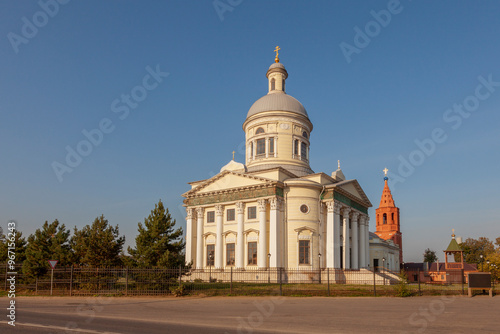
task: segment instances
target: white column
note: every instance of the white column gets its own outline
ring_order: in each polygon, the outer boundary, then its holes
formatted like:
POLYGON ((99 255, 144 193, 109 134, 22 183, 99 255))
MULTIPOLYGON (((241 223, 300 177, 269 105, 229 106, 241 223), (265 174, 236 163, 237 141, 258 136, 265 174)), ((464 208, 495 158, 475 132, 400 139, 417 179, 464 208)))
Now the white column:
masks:
POLYGON ((362 214, 359 219, 359 249, 359 267, 362 268, 366 268, 366 242, 365 221, 365 216, 366 215, 362 214))
POLYGON ((269 156, 269 140, 266 136, 265 141, 265 155, 267 159, 269 156))
POLYGON ((287 237, 284 219, 285 215, 284 214, 284 207, 285 207, 283 198, 278 197, 278 207, 279 211, 278 220, 278 254, 279 252, 278 261, 278 267, 285 267, 288 259, 286 252, 286 248, 285 244, 287 239, 287 237))
POLYGON ((193 260, 192 254, 193 242, 192 234, 193 220, 192 214, 194 209, 190 208, 186 208, 187 215, 186 220, 187 220, 186 225, 186 250, 185 263, 188 264, 193 260))
POLYGON ((256 142, 257 141, 253 140, 252 149, 253 147, 252 152, 253 150, 252 155, 252 160, 255 160, 257 147, 256 146, 256 142))
POLYGON ((269 200, 270 204, 270 215, 269 248, 269 254, 271 254, 270 261, 270 267, 274 268, 278 267, 279 257, 278 247, 279 243, 278 233, 279 211, 279 207, 280 203, 278 198, 274 197, 269 200))
POLYGON ((359 254, 358 229, 358 221, 359 213, 355 212, 352 213, 351 222, 351 230, 352 238, 351 236, 352 244, 352 255, 351 253, 352 261, 352 269, 359 269, 359 254))
POLYGON ((259 245, 257 257, 258 261, 258 268, 267 268, 267 240, 266 217, 266 201, 267 200, 263 199, 258 200, 259 214, 259 245))
POLYGON ((370 254, 369 235, 369 217, 367 214, 365 224, 365 233, 366 243, 365 241, 366 249, 365 248, 366 256, 366 265, 371 267, 373 265, 369 262, 371 262, 370 254))
POLYGON ((334 238, 335 234, 334 229, 334 201, 329 201, 331 202, 326 202, 327 208, 326 234, 326 259, 328 268, 335 268, 335 259, 334 238))
POLYGON ((197 237, 196 258, 196 268, 198 269, 202 269, 203 267, 203 255, 204 251, 203 246, 203 224, 204 212, 204 208, 202 208, 198 207, 197 209, 196 207, 197 217, 197 237))
POLYGON ((215 206, 216 214, 216 235, 215 258, 215 268, 222 268, 224 267, 223 262, 223 240, 222 236, 223 228, 223 213, 224 207, 221 205, 217 205, 215 206))
POLYGON ((344 208, 343 210, 342 208, 343 222, 343 268, 346 269, 350 269, 350 243, 349 218, 349 214, 351 210, 348 208, 344 208))
POLYGON ((338 202, 334 201, 334 230, 333 228, 334 234, 333 233, 334 243, 334 268, 340 268, 341 258, 342 255, 340 251, 341 244, 340 239, 340 216, 341 204, 338 202))
POLYGON ((252 152, 251 151, 252 147, 251 149, 251 143, 249 142, 247 142, 246 147, 246 159, 247 165, 251 160, 252 156, 251 155, 252 152))
POLYGON ((237 220, 237 240, 235 252, 235 264, 236 268, 244 268, 244 214, 245 204, 242 202, 236 202, 237 220))
POLYGON ((326 247, 325 246, 327 241, 326 238, 327 235, 326 230, 326 221, 324 215, 325 210, 324 203, 320 201, 319 204, 319 227, 320 225, 319 232, 319 248, 318 252, 322 255, 321 256, 319 260, 319 268, 325 268, 326 259, 327 255, 326 247))
POLYGON ((277 157, 277 143, 278 137, 275 137, 274 140, 274 151, 273 156, 276 157, 277 157))

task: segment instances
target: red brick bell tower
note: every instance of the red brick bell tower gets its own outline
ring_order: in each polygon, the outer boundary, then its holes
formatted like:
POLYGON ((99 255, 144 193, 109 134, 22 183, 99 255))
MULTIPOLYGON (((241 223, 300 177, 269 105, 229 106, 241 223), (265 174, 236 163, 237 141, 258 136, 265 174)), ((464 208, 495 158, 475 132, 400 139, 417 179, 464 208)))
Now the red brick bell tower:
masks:
POLYGON ((385 240, 391 240, 400 247, 400 254, 399 259, 400 263, 403 263, 402 234, 400 231, 400 213, 399 208, 395 206, 394 200, 388 185, 387 168, 383 170, 385 174, 384 181, 385 183, 379 207, 376 210, 376 235, 385 240))

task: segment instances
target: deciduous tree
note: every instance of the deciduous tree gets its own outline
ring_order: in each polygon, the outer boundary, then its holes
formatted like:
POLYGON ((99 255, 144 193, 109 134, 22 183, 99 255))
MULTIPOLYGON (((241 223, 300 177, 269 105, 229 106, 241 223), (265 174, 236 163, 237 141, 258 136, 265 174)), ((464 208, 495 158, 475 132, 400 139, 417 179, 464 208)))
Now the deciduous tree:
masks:
POLYGON ((464 253, 464 261, 468 263, 473 263, 480 264, 489 254, 494 252, 495 250, 493 243, 489 239, 484 237, 480 237, 479 239, 468 238, 460 245, 464 253), (481 255, 483 255, 483 259, 481 261, 481 255))
POLYGON ((425 262, 431 263, 436 262, 438 258, 435 251, 431 250, 432 249, 427 248, 424 253, 423 256, 424 259, 422 260, 425 262))

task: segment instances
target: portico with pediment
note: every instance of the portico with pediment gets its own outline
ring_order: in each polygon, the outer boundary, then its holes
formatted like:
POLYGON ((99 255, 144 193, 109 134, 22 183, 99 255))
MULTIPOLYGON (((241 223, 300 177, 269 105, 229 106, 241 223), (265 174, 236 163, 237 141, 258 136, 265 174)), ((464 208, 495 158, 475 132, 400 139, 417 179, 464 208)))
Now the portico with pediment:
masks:
POLYGON ((195 269, 216 268, 273 268, 278 267, 311 269, 324 268, 363 269, 369 266, 369 222, 368 209, 372 205, 356 179, 345 179, 339 163, 336 170, 330 173, 314 173, 309 164, 310 142, 313 126, 303 105, 285 92, 285 83, 288 73, 277 57, 266 73, 268 81, 268 93, 256 101, 249 110, 243 125, 245 136, 245 164, 232 160, 222 167, 218 174, 208 179, 189 183, 192 189, 183 194, 187 215, 186 242, 186 263, 192 263, 195 269))

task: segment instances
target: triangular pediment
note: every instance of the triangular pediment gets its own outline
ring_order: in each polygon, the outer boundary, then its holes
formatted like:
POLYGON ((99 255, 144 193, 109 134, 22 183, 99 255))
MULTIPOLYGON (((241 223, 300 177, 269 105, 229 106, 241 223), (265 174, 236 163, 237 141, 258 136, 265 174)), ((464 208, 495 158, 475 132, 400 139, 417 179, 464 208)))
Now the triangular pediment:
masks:
POLYGON ((361 203, 364 203, 366 206, 371 207, 372 205, 370 201, 363 190, 359 184, 357 180, 353 179, 354 180, 350 180, 344 181, 334 184, 334 188, 341 189, 341 192, 349 196, 350 197, 354 197, 354 199, 361 203))
POLYGON ((226 170, 201 183, 191 190, 182 195, 185 197, 196 194, 201 194, 240 188, 245 187, 250 187, 269 184, 274 182, 273 180, 244 173, 240 173, 226 170))

